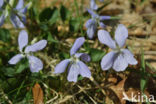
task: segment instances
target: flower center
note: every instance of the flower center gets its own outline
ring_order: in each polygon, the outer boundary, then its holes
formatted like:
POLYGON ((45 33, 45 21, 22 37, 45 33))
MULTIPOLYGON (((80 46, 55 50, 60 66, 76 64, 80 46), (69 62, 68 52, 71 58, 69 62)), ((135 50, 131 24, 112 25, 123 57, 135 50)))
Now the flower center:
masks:
POLYGON ((79 58, 74 55, 70 58, 72 63, 75 64, 79 61, 79 58))
POLYGON ((117 45, 119 44, 116 44, 116 49, 113 49, 113 51, 119 53, 119 54, 123 52, 121 51, 124 50, 117 45))

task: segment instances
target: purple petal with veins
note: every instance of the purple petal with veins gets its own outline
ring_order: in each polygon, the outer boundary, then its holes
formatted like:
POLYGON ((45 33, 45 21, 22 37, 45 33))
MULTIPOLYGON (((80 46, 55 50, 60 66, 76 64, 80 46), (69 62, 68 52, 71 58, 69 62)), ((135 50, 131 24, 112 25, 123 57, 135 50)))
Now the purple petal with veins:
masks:
POLYGON ((4 2, 3 0, 0 0, 0 10, 2 6, 3 6, 4 2))
POLYGON ((113 65, 114 61, 116 57, 116 53, 112 51, 112 52, 107 53, 102 59, 101 64, 101 66, 102 70, 106 70, 110 69, 113 65))
POLYGON ((112 16, 100 16, 100 21, 109 20, 111 17, 112 16))
POLYGON ((78 63, 80 67, 79 71, 80 69, 80 75, 84 77, 90 78, 91 77, 91 73, 89 69, 86 65, 87 64, 85 64, 81 61, 78 62, 78 63))
POLYGON ((22 54, 18 54, 14 56, 9 60, 9 62, 7 63, 12 64, 17 64, 23 57, 23 55, 22 54))
POLYGON ((15 28, 25 28, 24 24, 22 22, 19 18, 19 17, 12 13, 11 12, 10 19, 12 23, 15 28))
POLYGON ((111 38, 109 33, 107 31, 103 30, 99 30, 98 33, 98 38, 100 42, 108 46, 113 49, 117 48, 116 47, 115 41, 111 38))
POLYGON ((118 71, 123 71, 128 67, 128 63, 122 54, 119 54, 114 61, 113 68, 115 71, 120 72, 118 71))
POLYGON ((23 8, 24 2, 23 0, 18 0, 18 2, 16 6, 16 10, 19 10, 23 8))
POLYGON ((36 52, 40 50, 41 50, 46 47, 47 43, 47 41, 45 40, 40 40, 39 42, 35 43, 32 45, 26 47, 25 52, 26 53, 32 52, 36 52))
POLYGON ((31 72, 38 72, 43 69, 43 65, 42 61, 38 58, 34 56, 28 56, 29 62, 29 64, 31 72))
POLYGON ((101 23, 99 24, 101 28, 105 28, 106 26, 103 22, 99 22, 101 23))
POLYGON ((82 46, 85 41, 85 38, 84 37, 80 37, 76 39, 73 46, 72 47, 70 51, 70 54, 71 56, 75 54, 80 47, 82 46))
POLYGON ((72 64, 69 68, 69 70, 67 78, 69 82, 77 82, 77 78, 80 73, 80 68, 78 64, 72 64))
POLYGON ((28 44, 28 35, 26 31, 24 30, 22 30, 19 34, 18 39, 19 49, 22 53, 22 49, 28 44))
POLYGON ((128 36, 128 31, 126 27, 122 24, 119 24, 115 32, 115 39, 121 49, 125 44, 126 40, 128 36))
POLYGON ((95 2, 95 0, 90 0, 90 8, 94 10, 97 10, 98 8, 98 7, 95 2))
POLYGON ((88 13, 93 17, 91 18, 98 18, 100 16, 93 11, 94 10, 88 9, 87 9, 88 13))
POLYGON ((123 51, 122 49, 123 55, 127 62, 132 65, 136 65, 138 63, 136 59, 135 59, 133 54, 127 49, 123 49, 123 51))
POLYGON ((54 72, 55 74, 62 73, 64 72, 68 65, 70 61, 69 59, 66 59, 62 61, 58 64, 56 66, 54 70, 56 70, 54 72))

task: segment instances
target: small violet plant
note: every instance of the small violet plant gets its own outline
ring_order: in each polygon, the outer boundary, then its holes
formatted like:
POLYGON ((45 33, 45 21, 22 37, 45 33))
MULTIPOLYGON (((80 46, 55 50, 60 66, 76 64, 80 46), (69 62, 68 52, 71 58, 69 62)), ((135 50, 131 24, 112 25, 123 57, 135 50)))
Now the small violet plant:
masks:
POLYGON ((115 40, 113 40, 110 36, 110 35, 107 31, 103 30, 99 30, 98 33, 98 38, 101 43, 106 45, 112 49, 112 51, 107 54, 102 58, 101 65, 102 70, 107 70, 111 68, 112 67, 115 71, 119 72, 117 71, 124 71, 128 66, 128 64, 135 65, 137 64, 137 60, 135 59, 133 54, 127 49, 125 49, 123 48, 125 44, 126 40, 128 36, 128 31, 126 27, 122 24, 119 24, 115 32, 115 40))
POLYGON ((34 56, 33 57, 33 52, 36 52, 43 49, 47 44, 47 41, 45 40, 41 40, 38 42, 31 45, 28 45, 27 47, 28 41, 28 35, 26 31, 24 30, 23 30, 19 33, 18 42, 20 54, 18 54, 13 57, 9 60, 9 64, 14 64, 18 63, 21 59, 25 57, 28 58, 29 62, 30 70, 32 72, 39 72, 42 68, 43 70, 43 65, 42 61, 38 58, 34 56), (23 48, 25 47, 25 49, 23 52, 23 48))
POLYGON ((27 10, 27 5, 25 8, 24 5, 24 1, 22 0, 18 0, 18 2, 15 8, 11 9, 13 8, 9 7, 13 5, 13 0, 9 0, 9 2, 5 7, 5 9, 1 8, 3 7, 5 3, 4 0, 0 0, 0 12, 2 12, 2 14, 0 16, 0 26, 2 26, 4 22, 7 17, 7 16, 11 16, 10 17, 11 22, 15 28, 25 28, 24 24, 26 23, 26 18, 25 14, 27 10))
POLYGON ((103 22, 101 21, 108 20, 112 17, 108 16, 100 16, 90 9, 87 9, 92 18, 87 21, 85 25, 85 26, 87 29, 87 37, 88 35, 89 39, 92 39, 93 38, 95 33, 97 30, 98 25, 102 28, 106 27, 105 26, 103 22))
POLYGON ((91 78, 89 77, 91 77, 91 73, 89 69, 84 62, 81 61, 89 62, 90 60, 90 56, 88 54, 82 53, 76 53, 83 44, 85 42, 85 38, 84 37, 80 37, 77 39, 76 40, 73 46, 70 51, 70 55, 71 57, 70 59, 66 59, 62 61, 58 64, 56 65, 54 73, 57 74, 55 73, 59 74, 57 73, 63 73, 68 66, 68 74, 67 78, 69 82, 77 82, 77 78, 79 74, 83 77, 91 78))

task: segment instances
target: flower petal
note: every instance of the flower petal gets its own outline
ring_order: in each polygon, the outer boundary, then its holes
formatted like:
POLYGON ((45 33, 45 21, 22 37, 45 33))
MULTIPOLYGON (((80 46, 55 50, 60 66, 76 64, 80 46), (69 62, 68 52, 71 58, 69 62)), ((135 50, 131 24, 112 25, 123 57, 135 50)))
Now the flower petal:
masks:
POLYGON ((46 47, 47 43, 47 40, 40 40, 39 42, 35 43, 32 45, 26 47, 25 52, 25 53, 34 52, 41 50, 46 47))
POLYGON ((18 0, 18 2, 16 6, 16 9, 19 10, 23 8, 24 2, 23 0, 18 0))
POLYGON ((82 61, 89 62, 91 59, 89 55, 85 53, 77 53, 74 55, 78 58, 81 58, 82 61))
POLYGON ((90 24, 95 24, 95 20, 94 22, 93 19, 89 19, 89 21, 88 19, 85 25, 86 28, 88 28, 92 25, 90 24))
POLYGON ((92 39, 93 38, 97 28, 97 27, 93 25, 87 29, 87 35, 89 39, 92 39))
POLYGON ((123 54, 118 54, 118 55, 114 61, 113 68, 114 70, 118 72, 119 71, 123 71, 128 67, 128 63, 126 59, 124 58, 123 54))
POLYGON ((84 77, 90 78, 91 77, 91 73, 88 67, 81 61, 78 62, 78 63, 80 67, 79 71, 80 69, 80 74, 84 77))
POLYGON ((67 78, 68 81, 70 82, 74 81, 72 82, 77 82, 77 78, 80 73, 80 68, 78 64, 72 64, 70 68, 69 69, 68 75, 67 78))
POLYGON ((28 44, 28 35, 26 31, 24 30, 22 30, 19 34, 18 39, 19 49, 21 53, 23 48, 24 47, 28 44))
POLYGON ((100 16, 93 11, 94 10, 88 9, 87 9, 88 13, 93 17, 91 18, 98 18, 100 16))
POLYGON ((76 53, 78 49, 82 46, 85 41, 85 38, 84 37, 81 37, 77 38, 75 42, 70 51, 70 54, 71 56, 76 53))
POLYGON ((15 28, 25 28, 24 24, 22 22, 19 18, 19 17, 12 13, 10 16, 10 19, 12 23, 15 28))
POLYGON ((99 24, 101 28, 105 28, 107 26, 102 22, 99 23, 99 24))
POLYGON ((56 70, 54 72, 55 74, 62 73, 64 72, 68 65, 70 61, 69 59, 66 59, 62 61, 58 64, 56 66, 54 70, 56 70))
POLYGON ((132 65, 136 65, 138 63, 136 59, 135 59, 133 54, 127 49, 123 49, 125 50, 122 50, 124 58, 126 59, 128 63, 132 65))
POLYGON ((86 22, 87 34, 90 39, 92 39, 96 31, 97 27, 96 21, 94 19, 90 19, 86 22))
POLYGON ((3 6, 4 2, 3 0, 0 0, 0 8, 3 6))
POLYGON ((38 58, 34 56, 28 56, 30 69, 31 72, 39 72, 42 68, 43 70, 43 65, 42 61, 38 58))
POLYGON ((112 17, 110 16, 100 16, 100 21, 107 20, 108 20, 112 17))
POLYGON ((12 64, 17 64, 23 57, 23 55, 22 54, 18 54, 14 56, 9 60, 9 62, 7 63, 12 64))
POLYGON ((94 10, 97 10, 98 8, 98 7, 95 2, 95 0, 90 0, 90 8, 94 10))
POLYGON ((0 26, 2 26, 4 22, 5 18, 5 15, 3 13, 0 17, 0 26))
POLYGON ((101 62, 101 66, 102 70, 106 70, 110 69, 113 65, 115 57, 116 57, 116 53, 112 51, 113 52, 110 52, 103 57, 101 62))
POLYGON ((120 48, 124 46, 125 43, 128 36, 128 31, 126 27, 122 24, 119 24, 115 32, 115 39, 118 44, 120 48))
POLYGON ((19 10, 20 13, 25 14, 27 11, 28 6, 27 8, 27 6, 19 10))
POLYGON ((98 38, 100 42, 108 46, 113 49, 117 48, 116 47, 115 41, 111 39, 113 38, 110 37, 110 35, 107 31, 103 30, 99 30, 98 33, 98 38))

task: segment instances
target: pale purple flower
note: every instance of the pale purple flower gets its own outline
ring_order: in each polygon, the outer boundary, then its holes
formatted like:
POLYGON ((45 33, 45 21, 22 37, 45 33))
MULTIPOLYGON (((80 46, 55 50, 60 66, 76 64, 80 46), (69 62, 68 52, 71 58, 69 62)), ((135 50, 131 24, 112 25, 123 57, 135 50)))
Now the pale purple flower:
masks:
MULTIPOLYGON (((2 11, 2 13, 0 17, 0 26, 2 26, 4 22, 4 21, 9 14, 11 22, 15 28, 24 28, 25 26, 24 25, 26 22, 26 18, 25 14, 27 10, 27 5, 25 8, 24 5, 24 1, 23 0, 19 0, 16 6, 13 10, 8 10, 7 8, 3 10, 1 7, 3 6, 4 2, 3 0, 0 0, 0 11, 2 11), (15 11, 18 15, 18 17, 15 13, 15 11)), ((12 2, 11 0, 10 0, 9 5, 11 1, 12 2)))
POLYGON ((101 43, 106 45, 112 49, 112 51, 105 55, 102 59, 101 63, 101 67, 103 70, 107 70, 111 68, 111 67, 116 71, 124 71, 128 66, 128 64, 135 65, 137 64, 137 60, 135 59, 133 54, 127 49, 125 49, 123 48, 125 44, 126 40, 128 36, 128 31, 126 27, 122 24, 119 24, 115 32, 115 40, 113 40, 110 36, 110 35, 107 31, 103 30, 99 30, 98 33, 98 38, 101 43))
POLYGON ((83 77, 91 78, 89 77, 91 77, 91 73, 89 69, 84 62, 81 61, 89 62, 90 60, 90 56, 84 53, 76 53, 83 44, 85 42, 85 38, 83 37, 81 37, 77 39, 76 40, 70 51, 70 55, 71 57, 70 59, 66 59, 62 61, 58 64, 57 64, 55 68, 55 72, 53 73, 63 73, 68 66, 68 74, 67 78, 69 82, 73 82, 71 81, 76 82, 77 80, 77 78, 79 74, 83 77))
POLYGON ((38 42, 31 45, 28 45, 28 35, 26 31, 24 30, 23 30, 19 33, 18 42, 20 54, 18 54, 13 57, 9 60, 9 64, 17 64, 21 59, 25 57, 28 58, 29 62, 29 64, 31 72, 39 72, 42 68, 43 70, 43 65, 42 61, 38 58, 34 56, 33 57, 33 52, 37 52, 37 51, 41 50, 46 46, 47 42, 46 40, 41 40, 38 42), (25 50, 23 52, 23 50, 25 46, 25 50))
POLYGON ((85 27, 86 25, 87 31, 87 35, 91 40, 94 36, 94 35, 96 32, 98 25, 102 28, 106 27, 105 26, 103 22, 102 21, 111 19, 110 18, 110 16, 100 16, 93 11, 89 9, 87 9, 89 13, 92 17, 92 18, 87 21, 85 27))

